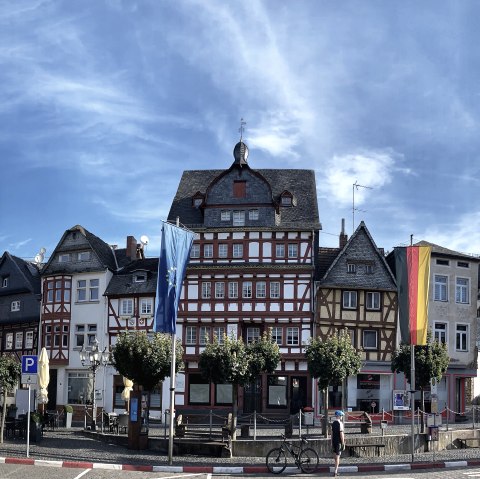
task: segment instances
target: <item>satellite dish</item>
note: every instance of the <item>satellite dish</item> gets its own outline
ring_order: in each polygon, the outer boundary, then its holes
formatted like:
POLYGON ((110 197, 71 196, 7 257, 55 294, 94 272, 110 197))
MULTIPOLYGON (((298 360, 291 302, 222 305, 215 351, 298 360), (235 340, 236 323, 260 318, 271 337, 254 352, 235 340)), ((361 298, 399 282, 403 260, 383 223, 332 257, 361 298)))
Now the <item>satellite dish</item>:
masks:
POLYGON ((149 243, 149 239, 148 236, 144 235, 143 234, 140 238, 140 240, 143 245, 147 245, 149 243))
POLYGON ((41 254, 37 254, 34 258, 34 262, 37 264, 39 264, 43 262, 44 256, 41 254))
POLYGON ((46 252, 46 248, 44 247, 43 246, 40 250, 40 254, 44 255, 46 252))

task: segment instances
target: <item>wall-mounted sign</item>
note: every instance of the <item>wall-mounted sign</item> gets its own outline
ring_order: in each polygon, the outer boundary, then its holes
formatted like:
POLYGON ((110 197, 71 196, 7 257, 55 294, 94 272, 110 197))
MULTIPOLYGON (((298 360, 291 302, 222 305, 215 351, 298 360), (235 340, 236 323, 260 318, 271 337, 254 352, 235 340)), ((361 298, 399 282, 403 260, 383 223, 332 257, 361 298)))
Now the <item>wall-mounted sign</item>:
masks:
POLYGON ((408 392, 404 390, 394 390, 393 393, 393 409, 396 410, 409 410, 410 408, 410 400, 408 392))

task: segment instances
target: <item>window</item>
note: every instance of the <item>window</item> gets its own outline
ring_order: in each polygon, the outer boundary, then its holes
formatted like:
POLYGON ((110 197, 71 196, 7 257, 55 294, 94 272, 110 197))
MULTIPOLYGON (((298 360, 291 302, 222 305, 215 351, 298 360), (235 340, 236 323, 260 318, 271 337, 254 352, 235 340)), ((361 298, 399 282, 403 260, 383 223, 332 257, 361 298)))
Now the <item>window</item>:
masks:
POLYGON ((5 336, 5 349, 9 350, 13 349, 13 333, 7 333, 5 336))
POLYGON ((199 258, 200 256, 200 246, 198 243, 194 243, 192 246, 190 253, 190 257, 193 258, 199 258))
POLYGON ((19 332, 15 333, 15 349, 22 349, 23 347, 23 332, 19 332))
POLYGON ((343 308, 346 309, 356 309, 357 307, 357 292, 355 291, 344 291, 343 294, 343 308))
POLYGON ((467 262, 462 261, 458 261, 457 264, 458 267, 465 268, 469 268, 469 263, 467 262))
POLYGON ((272 299, 276 299, 280 298, 280 282, 277 282, 275 281, 270 283, 270 298, 272 299))
POLYGON ((252 298, 252 282, 250 281, 244 281, 242 285, 242 297, 245 298, 252 298))
POLYGON ((233 214, 233 226, 244 226, 245 224, 245 212, 243 211, 234 211, 233 214))
POLYGON ((8 287, 9 281, 9 280, 8 276, 4 276, 6 277, 2 277, 2 288, 4 288, 8 287))
POLYGON ((187 326, 186 328, 185 335, 185 339, 186 345, 196 345, 197 339, 197 330, 196 326, 187 326))
POLYGON ((220 258, 224 258, 228 257, 228 245, 226 244, 219 244, 218 247, 218 255, 220 258))
POLYGON ((204 247, 204 257, 207 258, 212 258, 213 256, 213 244, 205 244, 204 247))
POLYGON ((153 310, 153 302, 151 298, 142 298, 140 301, 140 314, 143 315, 151 315, 153 310))
POLYGON ((288 346, 292 346, 299 345, 299 328, 297 327, 288 327, 287 330, 287 344, 288 346))
POLYGON ((249 220, 258 220, 259 218, 259 210, 257 209, 252 209, 254 210, 249 210, 249 220))
POLYGON ((214 327, 214 336, 217 340, 218 344, 224 344, 226 332, 225 329, 225 327, 221 326, 218 326, 214 327))
POLYGON ((443 275, 434 275, 434 301, 448 301, 448 277, 443 275))
POLYGON ((92 301, 97 301, 99 298, 99 279, 90 279, 88 282, 88 300, 87 297, 87 280, 77 280, 77 302, 92 301))
POLYGON ((59 262, 61 263, 70 262, 70 254, 59 254, 58 259, 59 262))
POLYGON ((368 330, 364 330, 366 331, 363 331, 363 348, 366 349, 377 349, 377 331, 368 330))
POLYGON ((448 266, 449 266, 449 260, 441 259, 437 259, 436 262, 437 265, 448 266))
POLYGON ((11 302, 11 312, 15 312, 20 311, 20 301, 18 300, 16 300, 11 302))
POLYGON ((215 404, 219 405, 228 404, 232 405, 232 384, 215 384, 215 404))
POLYGON ((51 347, 52 343, 51 338, 52 338, 51 333, 52 335, 52 326, 48 325, 46 325, 45 328, 45 346, 47 347, 51 347))
POLYGON ((199 337, 199 341, 200 345, 206 345, 210 340, 210 327, 208 326, 201 326, 200 328, 199 337))
POLYGON ((34 335, 33 331, 27 331, 25 334, 25 348, 27 349, 31 349, 33 346, 33 339, 34 335))
POLYGON ((456 327, 456 351, 465 352, 469 351, 468 350, 468 325, 464 324, 457 324, 456 327))
POLYGON ((121 299, 120 315, 125 316, 132 316, 133 314, 133 299, 121 299))
POLYGON ((238 298, 238 283, 236 282, 229 282, 228 285, 228 294, 229 298, 233 299, 238 298))
POLYGON ((221 212, 221 221, 230 221, 231 213, 230 211, 226 210, 222 211, 221 212))
POLYGON ((379 310, 380 308, 380 292, 367 292, 366 295, 366 308, 372 310, 379 310))
POLYGON ((264 281, 258 281, 256 284, 256 298, 257 298, 261 299, 266 298, 266 282, 264 281))
POLYGON ((69 325, 63 325, 62 341, 62 345, 64 348, 68 348, 69 346, 69 325))
POLYGON ((276 257, 279 258, 284 258, 285 256, 285 245, 280 243, 277 243, 276 246, 276 257))
POLYGON ((438 322, 434 322, 434 340, 440 343, 447 344, 447 323, 438 322))
POLYGON ((79 348, 88 346, 92 346, 96 337, 97 329, 97 324, 79 324, 75 326, 75 346, 79 348))
POLYGON ((233 184, 233 197, 236 198, 245 198, 246 196, 246 181, 241 180, 243 181, 234 181, 233 184))
POLYGON ((195 198, 193 202, 195 208, 199 208, 201 206, 203 199, 201 198, 195 198))
POLYGON ((93 386, 93 379, 91 376, 90 372, 80 372, 68 372, 68 404, 91 404, 92 400, 93 386))
POLYGON ((233 244, 233 257, 236 258, 243 258, 243 244, 233 244))
POLYGON ((356 264, 352 263, 347 263, 347 273, 356 273, 356 264))
POLYGON ((283 344, 283 328, 279 327, 271 327, 270 329, 271 333, 271 337, 272 341, 280 346, 283 344))
POLYGON ((365 265, 365 273, 368 274, 373 274, 374 268, 374 266, 370 264, 366 264, 368 265, 365 265))
POLYGON ((292 198, 289 196, 282 196, 281 201, 282 206, 291 206, 292 204, 292 198))
POLYGON ((225 283, 223 282, 216 282, 215 285, 215 298, 218 299, 223 299, 225 296, 225 283))
POLYGON ((136 273, 134 276, 134 282, 146 282, 147 278, 147 277, 146 273, 136 273))
POLYGON ((209 282, 203 282, 202 285, 202 299, 210 299, 211 297, 211 283, 209 282))
POLYGON ((297 258, 298 256, 298 244, 294 243, 292 244, 288 244, 288 257, 291 258, 297 258))
POLYGON ((260 328, 258 327, 250 327, 248 328, 247 329, 247 336, 246 341, 247 339, 247 344, 249 344, 256 341, 260 339, 260 328))
POLYGON ((467 278, 456 278, 456 303, 468 304, 469 302, 469 279, 467 278))
POLYGON ((70 302, 71 288, 71 282, 68 280, 57 280, 55 281, 48 281, 46 284, 47 297, 46 299, 47 303, 61 303, 62 301, 67 303, 70 302))
POLYGON ((210 384, 207 380, 203 378, 201 374, 190 374, 189 379, 189 404, 210 404, 210 384))
POLYGON ((269 407, 273 407, 286 408, 287 404, 287 377, 283 376, 268 376, 267 380, 268 386, 268 396, 267 401, 269 407))
POLYGON ((83 251, 85 252, 81 252, 77 253, 77 260, 80 261, 86 261, 90 260, 91 254, 91 252, 89 251, 83 251))

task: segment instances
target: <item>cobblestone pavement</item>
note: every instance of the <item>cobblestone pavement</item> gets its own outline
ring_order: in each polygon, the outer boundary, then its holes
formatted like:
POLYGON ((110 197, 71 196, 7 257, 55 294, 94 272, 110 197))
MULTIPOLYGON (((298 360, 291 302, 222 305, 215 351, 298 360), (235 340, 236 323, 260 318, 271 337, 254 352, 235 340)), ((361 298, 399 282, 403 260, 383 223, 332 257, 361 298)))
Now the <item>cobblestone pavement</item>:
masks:
MULTIPOLYGON (((97 440, 84 434, 82 429, 76 428, 68 430, 61 428, 54 431, 46 431, 41 443, 30 443, 29 456, 37 460, 72 461, 98 462, 116 464, 149 465, 160 465, 169 463, 167 456, 157 451, 133 451, 124 446, 97 440)), ((183 465, 239 466, 250 465, 265 465, 265 457, 231 458, 225 458, 198 456, 174 456, 174 464, 183 465)), ((415 454, 415 462, 435 463, 445 461, 458 461, 476 459, 480 459, 480 448, 470 448, 468 449, 456 449, 445 451, 415 454)), ((359 458, 346 457, 342 459, 342 466, 364 464, 405 464, 411 462, 411 454, 401 455, 359 458)), ((0 445, 0 457, 26 457, 26 441, 22 439, 6 439, 4 443, 0 445)), ((409 428, 401 426, 390 429, 389 433, 409 434, 409 428)), ((164 428, 155 428, 150 430, 150 435, 163 437, 165 433, 164 428)), ((320 464, 331 464, 332 457, 320 457, 320 464)), ((450 429, 467 429, 468 425, 459 426, 455 425, 450 429)), ((279 436, 279 430, 269 432, 273 438, 279 436)), ((380 434, 380 429, 374 433, 380 434)), ((262 436, 267 432, 263 431, 262 436)))

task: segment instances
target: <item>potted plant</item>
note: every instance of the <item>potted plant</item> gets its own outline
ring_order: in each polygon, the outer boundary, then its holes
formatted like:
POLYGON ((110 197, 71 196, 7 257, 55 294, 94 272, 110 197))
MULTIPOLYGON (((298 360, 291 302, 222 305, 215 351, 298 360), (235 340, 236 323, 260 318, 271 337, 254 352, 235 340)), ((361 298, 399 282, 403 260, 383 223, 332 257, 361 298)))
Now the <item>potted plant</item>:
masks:
POLYGON ((33 442, 40 442, 42 437, 43 419, 42 415, 38 412, 35 411, 30 413, 30 440, 33 442))
POLYGON ((67 428, 71 428, 72 424, 73 411, 73 407, 70 405, 66 405, 64 406, 65 422, 65 427, 67 428))

